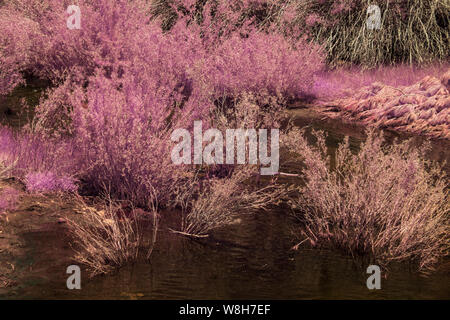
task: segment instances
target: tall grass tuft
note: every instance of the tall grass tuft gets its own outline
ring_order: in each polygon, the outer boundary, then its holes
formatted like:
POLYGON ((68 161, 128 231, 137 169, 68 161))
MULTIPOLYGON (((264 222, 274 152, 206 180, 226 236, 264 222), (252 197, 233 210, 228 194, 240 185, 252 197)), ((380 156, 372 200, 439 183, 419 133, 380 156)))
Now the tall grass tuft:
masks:
POLYGON ((183 198, 184 202, 182 205, 183 211, 183 216, 181 232, 182 234, 195 237, 207 237, 212 230, 231 224, 236 220, 239 215, 246 214, 250 214, 266 210, 272 206, 278 204, 285 193, 285 188, 281 185, 277 185, 274 180, 262 185, 251 186, 252 177, 259 174, 258 168, 246 167, 237 168, 225 178, 213 178, 208 181, 201 192, 197 195, 185 193, 183 198))
MULTIPOLYGON (((140 250, 146 246, 143 230, 142 220, 137 217, 134 210, 130 214, 126 214, 119 203, 115 202, 108 198, 100 211, 94 207, 88 206, 81 198, 79 199, 81 218, 76 220, 72 219, 68 221, 71 233, 74 239, 75 259, 78 262, 88 267, 92 276, 108 273, 119 267, 129 262, 135 261, 139 256, 140 250)), ((157 218, 155 206, 152 215, 157 218)), ((152 249, 156 239, 153 239, 152 249)), ((154 226, 156 228, 156 219, 154 226)))
POLYGON ((335 157, 328 157, 325 142, 325 136, 321 133, 314 133, 317 140, 316 146, 310 146, 300 131, 296 130, 290 133, 286 140, 290 150, 301 156, 305 165, 304 173, 305 185, 299 188, 300 195, 291 200, 296 215, 304 224, 303 235, 314 245, 331 245, 342 249, 354 255, 367 254, 384 263, 396 260, 416 261, 422 270, 430 269, 442 257, 448 255, 450 246, 450 208, 447 178, 440 167, 422 159, 425 149, 412 148, 411 141, 385 146, 382 134, 368 131, 368 137, 357 154, 353 154, 350 149, 348 138, 338 148, 335 157))
POLYGON ((450 3, 445 0, 408 0, 392 1, 386 0, 373 3, 369 1, 349 0, 318 1, 314 0, 291 0, 285 6, 280 17, 281 24, 291 32, 306 33, 313 39, 324 45, 328 54, 328 61, 331 66, 338 66, 344 63, 353 63, 370 68, 381 65, 397 63, 422 64, 437 60, 447 60, 449 56, 449 26, 448 13, 450 9, 450 3), (368 18, 367 9, 372 4, 379 5, 381 16, 381 29, 370 30, 365 26, 368 18))

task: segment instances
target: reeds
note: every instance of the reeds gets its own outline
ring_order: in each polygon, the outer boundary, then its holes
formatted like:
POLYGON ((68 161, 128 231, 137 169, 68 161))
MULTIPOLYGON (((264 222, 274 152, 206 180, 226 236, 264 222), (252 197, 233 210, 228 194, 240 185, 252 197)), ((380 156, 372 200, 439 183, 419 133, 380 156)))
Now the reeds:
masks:
POLYGON ((246 167, 238 167, 228 176, 224 178, 220 178, 210 179, 198 195, 185 194, 183 206, 183 217, 181 231, 182 234, 195 237, 207 237, 210 232, 215 229, 232 224, 236 220, 239 215, 248 214, 266 210, 271 206, 277 204, 285 194, 285 187, 276 184, 273 180, 262 185, 251 186, 252 177, 258 176, 259 172, 248 166, 246 167))
POLYGON ((437 60, 445 60, 449 57, 448 53, 449 29, 448 12, 450 8, 449 2, 445 0, 378 1, 374 3, 369 1, 349 0, 318 1, 314 0, 293 0, 286 5, 285 12, 294 17, 286 23, 292 28, 300 29, 299 34, 308 33, 312 38, 324 45, 328 54, 328 61, 330 66, 339 66, 346 63, 351 63, 361 65, 367 68, 397 63, 424 64, 437 60), (365 26, 368 18, 367 10, 370 4, 375 4, 380 8, 381 29, 370 30, 365 26))
POLYGON ((74 259, 78 262, 88 267, 92 276, 108 273, 119 267, 129 262, 136 261, 140 253, 140 249, 144 248, 148 249, 147 256, 148 259, 156 239, 157 223, 157 215, 155 206, 152 215, 154 218, 153 242, 148 246, 142 225, 142 221, 139 220, 134 211, 128 214, 124 210, 120 204, 114 202, 108 197, 101 211, 95 208, 87 205, 80 197, 79 200, 81 217, 75 221, 75 219, 69 220, 70 231, 74 239, 74 248, 76 252, 74 259))
POLYGON ((438 166, 422 159, 424 150, 420 150, 411 146, 410 142, 396 143, 390 146, 385 146, 382 134, 368 131, 368 137, 357 154, 352 153, 349 146, 348 137, 339 147, 334 158, 328 156, 323 133, 315 133, 317 141, 316 146, 310 146, 300 131, 293 131, 287 139, 291 151, 299 155, 305 165, 304 173, 305 185, 299 188, 300 195, 293 198, 291 203, 296 216, 305 224, 302 233, 313 245, 331 245, 342 249, 354 255, 368 255, 374 257, 381 264, 386 264, 391 261, 415 261, 422 270, 430 269, 441 257, 448 255, 450 246, 450 208, 448 188, 448 179, 438 166))

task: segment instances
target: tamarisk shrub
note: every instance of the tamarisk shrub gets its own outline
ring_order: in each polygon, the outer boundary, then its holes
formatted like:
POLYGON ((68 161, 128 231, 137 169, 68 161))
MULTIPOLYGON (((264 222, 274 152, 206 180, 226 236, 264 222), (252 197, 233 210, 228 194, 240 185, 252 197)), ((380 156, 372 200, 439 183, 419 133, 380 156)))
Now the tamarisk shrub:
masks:
POLYGON ((314 133, 317 140, 316 146, 309 145, 301 131, 293 130, 285 139, 286 145, 303 160, 305 167, 303 173, 305 185, 299 188, 300 195, 291 199, 296 216, 305 224, 302 232, 313 245, 333 245, 352 254, 369 254, 385 263, 395 260, 403 260, 416 261, 422 271, 430 268, 442 257, 448 255, 449 243, 449 208, 448 180, 440 167, 422 159, 424 150, 414 148, 407 142, 384 146, 383 135, 372 130, 367 131, 367 138, 356 155, 351 152, 348 138, 340 145, 335 155, 333 168, 329 167, 332 159, 327 155, 324 134, 319 132, 314 133))
MULTIPOLYGON (((66 1, 10 0, 0 10, 2 14, 11 15, 20 21, 32 21, 36 31, 30 27, 24 28, 24 39, 36 40, 37 46, 27 45, 24 49, 9 47, 8 55, 29 57, 29 62, 22 66, 13 68, 17 73, 30 72, 35 76, 51 79, 53 85, 42 98, 32 124, 13 136, 11 142, 0 147, 8 156, 9 161, 18 160, 13 172, 24 180, 27 175, 50 173, 59 179, 74 177, 94 194, 107 190, 117 199, 132 201, 136 206, 148 206, 150 190, 156 190, 159 203, 167 206, 175 195, 176 185, 190 179, 195 172, 192 168, 172 165, 170 154, 172 147, 169 134, 176 128, 191 129, 195 119, 209 124, 218 100, 228 98, 234 101, 242 100, 245 94, 275 96, 280 99, 302 96, 312 85, 312 74, 320 68, 321 59, 315 47, 302 42, 295 45, 288 43, 281 35, 255 31, 251 25, 245 26, 243 35, 234 26, 220 25, 224 32, 214 27, 206 28, 213 15, 207 15, 200 26, 182 19, 168 32, 164 32, 156 21, 151 21, 146 11, 146 1, 101 1, 78 1, 82 14, 82 29, 70 31, 66 25, 66 1), (220 41, 213 37, 214 33, 223 35, 220 41)), ((8 31, 0 35, 10 44, 15 31, 16 24, 8 24, 8 31)), ((246 108, 246 103, 237 103, 238 108, 246 108)))
MULTIPOLYGON (((57 184, 58 179, 66 180, 66 177, 77 174, 75 162, 75 150, 71 139, 67 138, 61 139, 51 139, 29 131, 17 132, 13 132, 8 128, 2 128, 0 131, 0 162, 5 168, 5 174, 17 177, 27 184, 26 176, 33 177, 30 185, 40 185, 36 179, 40 176, 34 174, 49 172, 52 178, 50 180, 57 184)), ((49 176, 43 177, 41 179, 48 180, 49 176)), ((66 190, 74 188, 72 186, 66 190)), ((66 186, 66 183, 61 184, 66 186)))
POLYGON ((304 40, 299 40, 295 45, 291 44, 279 34, 268 34, 261 32, 252 31, 245 39, 238 34, 234 34, 223 42, 207 59, 207 69, 204 71, 208 80, 213 84, 215 94, 221 96, 235 96, 244 92, 258 93, 264 89, 271 95, 292 99, 305 97, 311 94, 315 74, 323 68, 323 58, 320 47, 309 44, 304 40))
MULTIPOLYGON (((67 28, 66 21, 68 17, 67 6, 74 3, 66 0, 9 0, 0 10, 2 31, 0 39, 0 51, 0 72, 7 74, 9 70, 15 70, 14 77, 15 81, 9 80, 9 89, 20 82, 16 79, 20 73, 27 72, 39 77, 52 80, 57 84, 75 69, 79 70, 86 77, 93 75, 96 68, 102 68, 107 74, 112 69, 119 68, 127 55, 127 39, 132 38, 141 29, 146 27, 146 18, 144 6, 145 1, 111 1, 103 0, 93 1, 81 0, 77 2, 82 14, 82 28, 78 30, 71 30, 67 28)), ((3 91, 7 88, 5 83, 3 91)))
POLYGON ((25 176, 26 186, 28 191, 33 192, 43 193, 56 192, 67 192, 69 191, 74 192, 78 190, 72 178, 66 176, 58 177, 52 172, 36 172, 34 173, 30 173, 25 176))
POLYGON ((5 9, 0 7, 0 30, 2 31, 0 37, 0 96, 8 94, 17 86, 24 83, 21 71, 29 67, 32 62, 33 56, 33 51, 38 45, 37 38, 39 31, 38 24, 32 20, 23 18, 14 11, 5 9))

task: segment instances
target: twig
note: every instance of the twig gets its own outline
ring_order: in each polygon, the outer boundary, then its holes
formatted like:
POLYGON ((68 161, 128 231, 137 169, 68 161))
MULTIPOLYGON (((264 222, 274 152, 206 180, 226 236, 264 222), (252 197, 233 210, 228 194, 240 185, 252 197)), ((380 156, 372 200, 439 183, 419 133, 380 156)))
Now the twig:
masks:
POLYGON ((282 172, 278 172, 277 175, 285 176, 296 177, 300 177, 300 176, 299 174, 287 173, 282 172))
POLYGON ((207 238, 210 236, 208 235, 200 235, 192 234, 180 231, 178 231, 174 230, 170 228, 168 230, 172 232, 173 233, 179 234, 184 236, 196 238, 207 238))

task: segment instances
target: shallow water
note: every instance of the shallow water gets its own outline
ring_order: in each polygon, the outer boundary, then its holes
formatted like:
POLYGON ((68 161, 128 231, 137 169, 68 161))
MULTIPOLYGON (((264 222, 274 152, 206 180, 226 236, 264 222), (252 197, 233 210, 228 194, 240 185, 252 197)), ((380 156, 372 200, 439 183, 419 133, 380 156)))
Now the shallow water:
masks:
MULTIPOLYGON (((296 251, 290 249, 296 244, 294 233, 296 223, 287 213, 280 211, 244 216, 240 224, 227 227, 214 233, 212 239, 195 241, 168 232, 166 228, 175 226, 177 220, 173 213, 168 213, 158 234, 158 239, 150 261, 125 266, 113 274, 90 279, 84 269, 82 275, 82 290, 67 290, 66 285, 66 267, 74 263, 71 259, 73 253, 63 227, 25 233, 27 254, 13 261, 16 268, 25 275, 25 280, 5 294, 0 299, 69 299, 73 298, 82 299, 387 299, 450 299, 450 261, 446 260, 439 266, 437 271, 426 277, 418 273, 413 265, 407 263, 397 264, 384 271, 380 290, 368 290, 366 286, 367 275, 365 271, 368 265, 376 262, 353 258, 337 251, 313 249, 304 247, 296 251)), ((356 149, 364 136, 364 127, 343 124, 335 120, 323 120, 306 110, 302 109, 290 112, 296 117, 295 124, 299 126, 309 125, 313 128, 326 130, 329 135, 328 144, 332 152, 345 135, 351 135, 351 146, 356 149)), ((448 158, 448 145, 436 141, 429 156, 433 159, 442 161, 448 158)), ((388 139, 396 136, 390 133, 388 139)))
POLYGON ((293 225, 283 213, 272 212, 245 217, 240 225, 232 226, 214 234, 214 240, 198 242, 161 230, 150 263, 138 263, 124 267, 114 274, 88 279, 87 274, 82 271, 82 289, 70 291, 66 287, 66 267, 71 264, 71 251, 63 232, 51 231, 36 232, 24 234, 29 250, 26 256, 16 263, 27 274, 26 280, 8 294, 0 298, 51 299, 255 299, 418 299, 449 299, 450 272, 444 270, 438 271, 427 277, 423 277, 406 264, 397 265, 391 268, 381 282, 381 290, 367 290, 365 269, 370 263, 332 251, 304 248, 297 251, 290 250, 294 243, 291 231, 293 225))

